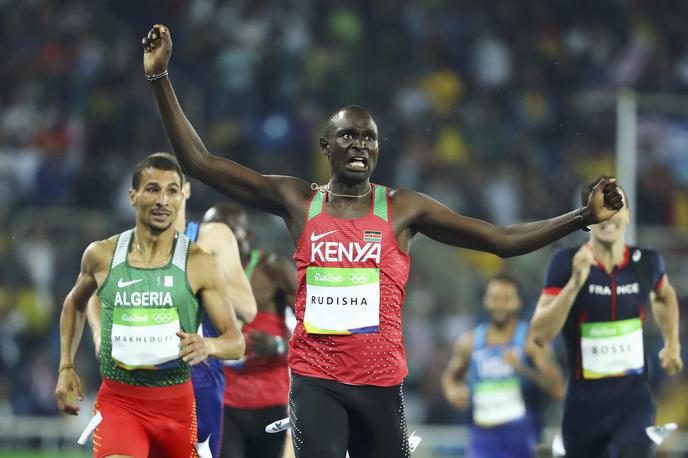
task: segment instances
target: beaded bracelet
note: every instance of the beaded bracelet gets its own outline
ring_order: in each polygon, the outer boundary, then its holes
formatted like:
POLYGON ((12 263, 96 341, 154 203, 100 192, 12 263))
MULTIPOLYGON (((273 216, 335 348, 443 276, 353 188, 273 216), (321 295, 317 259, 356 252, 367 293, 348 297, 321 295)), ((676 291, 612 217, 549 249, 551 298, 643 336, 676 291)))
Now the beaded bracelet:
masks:
POLYGON ((157 81, 158 80, 168 76, 168 70, 164 70, 163 72, 156 74, 152 74, 150 75, 146 74, 146 77, 149 82, 157 81))

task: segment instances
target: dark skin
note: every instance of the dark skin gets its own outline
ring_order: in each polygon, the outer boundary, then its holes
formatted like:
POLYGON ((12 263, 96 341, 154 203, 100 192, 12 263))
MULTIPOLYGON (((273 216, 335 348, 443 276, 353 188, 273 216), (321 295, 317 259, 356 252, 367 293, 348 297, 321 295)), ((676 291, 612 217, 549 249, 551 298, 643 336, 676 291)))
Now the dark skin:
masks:
MULTIPOLYGON (((282 217, 295 244, 300 239, 306 220, 307 204, 313 193, 310 183, 294 177, 264 175, 228 159, 209 153, 202 141, 182 111, 169 78, 163 77, 151 82, 168 138, 179 161, 186 172, 241 203, 282 217)), ((509 257, 528 253, 551 243, 579 229, 572 212, 543 221, 507 226, 497 226, 487 222, 459 215, 427 195, 398 188, 390 194, 393 227, 400 249, 408 254, 412 237, 419 232, 440 242, 455 246, 493 253, 501 257, 509 257)), ((329 216, 345 219, 362 217, 368 213, 372 196, 366 193, 370 188, 370 177, 377 163, 379 150, 377 126, 369 113, 361 107, 348 106, 333 115, 320 142, 321 149, 328 159, 331 175, 326 211, 329 216), (338 197, 332 193, 359 196, 365 197, 338 197)), ((624 205, 614 179, 605 179, 595 187, 588 203, 582 210, 583 222, 588 225, 602 222, 614 215, 624 205)), ((167 70, 172 48, 172 43, 169 28, 156 24, 143 40, 144 54, 144 70, 147 75, 157 75, 167 70)))
MULTIPOLYGON (((286 258, 270 253, 265 253, 258 262, 253 271, 249 280, 255 297, 258 311, 270 313, 283 317, 288 306, 293 308, 297 286, 297 275, 293 263, 286 258)), ((245 212, 241 209, 229 204, 222 203, 211 207, 204 215, 203 222, 218 222, 226 224, 230 227, 236 236, 244 269, 248 265, 251 255, 251 234, 245 212)), ((274 336, 257 330, 251 330, 248 335, 246 353, 247 357, 267 357, 277 355, 277 344, 274 336)))

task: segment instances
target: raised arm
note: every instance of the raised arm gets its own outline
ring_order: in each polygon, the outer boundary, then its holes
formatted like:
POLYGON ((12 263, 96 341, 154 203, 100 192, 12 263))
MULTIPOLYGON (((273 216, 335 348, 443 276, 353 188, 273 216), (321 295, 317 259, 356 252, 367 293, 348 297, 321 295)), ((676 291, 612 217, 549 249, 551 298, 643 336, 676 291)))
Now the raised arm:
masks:
POLYGON ((249 282, 242 267, 238 246, 235 235, 225 223, 202 223, 198 244, 205 251, 213 256, 227 283, 227 292, 230 302, 239 318, 248 323, 255 318, 257 311, 256 301, 249 282))
POLYGON ((661 285, 651 294, 652 310, 656 321, 661 331, 664 338, 664 346, 659 355, 661 366, 670 374, 674 374, 680 372, 684 366, 681 357, 681 349, 679 335, 679 310, 677 296, 674 288, 665 275, 661 281, 661 285))
POLYGON ((151 83, 166 132, 172 148, 185 172, 244 204, 281 216, 289 215, 294 198, 297 202, 306 201, 309 189, 308 183, 292 177, 274 176, 266 176, 226 158, 210 154, 203 142, 185 115, 178 101, 171 82, 167 74, 168 65, 172 50, 172 42, 169 28, 161 25, 155 25, 143 40, 144 52, 144 71, 151 83))
POLYGON ((239 330, 235 313, 233 309, 228 302, 225 281, 212 256, 203 251, 197 246, 193 246, 190 254, 188 263, 189 281, 200 300, 204 310, 208 315, 212 324, 218 333, 218 337, 204 337, 194 333, 179 332, 181 350, 179 356, 191 365, 198 364, 210 356, 220 359, 238 359, 244 354, 245 346, 244 338, 239 330))
POLYGON ((443 392, 446 398, 451 405, 459 409, 466 409, 470 403, 470 391, 468 386, 464 381, 466 376, 470 361, 473 344, 473 334, 469 333, 460 337, 456 343, 450 360, 442 376, 441 381, 443 392))
POLYGON ((64 300, 60 321, 60 363, 58 371, 58 379, 55 392, 58 407, 64 412, 71 415, 77 415, 80 409, 70 398, 75 395, 78 400, 83 400, 79 377, 74 366, 74 359, 82 334, 86 318, 86 309, 89 298, 96 290, 98 285, 95 277, 95 273, 102 261, 102 255, 101 242, 91 243, 85 251, 83 256, 79 275, 73 287, 64 300))
POLYGON ((479 220, 459 215, 433 199, 425 195, 407 191, 396 191, 395 199, 400 200, 399 207, 414 209, 408 223, 412 233, 420 232, 435 240, 451 245, 493 253, 501 257, 509 257, 524 254, 538 249, 590 224, 596 224, 611 217, 623 206, 622 197, 618 190, 614 179, 603 179, 594 188, 587 205, 573 212, 543 221, 505 226, 498 226, 479 220))

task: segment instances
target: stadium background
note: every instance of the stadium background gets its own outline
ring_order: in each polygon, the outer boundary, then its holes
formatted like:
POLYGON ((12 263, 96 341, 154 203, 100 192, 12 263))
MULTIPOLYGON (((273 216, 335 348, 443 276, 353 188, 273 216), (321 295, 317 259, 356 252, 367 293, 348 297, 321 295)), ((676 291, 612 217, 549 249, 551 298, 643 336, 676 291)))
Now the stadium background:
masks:
MULTIPOLYGON (((87 243, 127 228, 134 222, 126 197, 132 166, 150 152, 169 149, 142 67, 140 39, 156 21, 170 26, 175 40, 170 72, 184 107, 211 151, 227 155, 262 172, 294 175, 323 183, 327 165, 317 149, 317 138, 328 114, 344 104, 361 104, 371 110, 381 131, 381 158, 374 181, 424 191, 463 214, 502 224, 545 218, 573 209, 580 183, 591 176, 615 170, 616 118, 613 101, 619 88, 631 88, 639 93, 637 200, 630 204, 638 222, 638 242, 661 249, 682 303, 682 341, 687 334, 688 272, 688 88, 688 4, 684 1, 616 0, 487 1, 415 0, 322 1, 160 0, 154 1, 0 0, 0 353, 0 448, 8 456, 81 456, 72 436, 88 415, 88 401, 78 420, 59 416, 53 396, 59 352, 58 323, 62 300, 77 274, 80 256, 87 243)), ((506 268, 522 281, 527 315, 535 304, 552 247, 512 260, 444 247, 422 238, 414 242, 412 270, 404 315, 410 374, 405 385, 408 419, 426 440, 418 456, 460 456, 465 415, 450 408, 441 396, 439 380, 454 339, 481 318, 481 296, 485 277, 506 268)), ((688 375, 667 378, 657 369, 656 354, 662 343, 654 327, 649 330, 651 378, 658 400, 660 421, 675 421, 688 428, 688 375)), ((256 244, 290 256, 291 244, 280 220, 251 212, 256 244)), ((91 401, 100 380, 91 342, 85 334, 76 364, 91 401)), ((196 216, 223 196, 194 181, 189 213, 196 216)), ((665 456, 685 456, 685 437, 675 436, 665 456)), ((548 425, 555 429, 559 421, 558 405, 548 407, 548 425)), ((562 242, 570 246, 584 237, 577 233, 562 242)))

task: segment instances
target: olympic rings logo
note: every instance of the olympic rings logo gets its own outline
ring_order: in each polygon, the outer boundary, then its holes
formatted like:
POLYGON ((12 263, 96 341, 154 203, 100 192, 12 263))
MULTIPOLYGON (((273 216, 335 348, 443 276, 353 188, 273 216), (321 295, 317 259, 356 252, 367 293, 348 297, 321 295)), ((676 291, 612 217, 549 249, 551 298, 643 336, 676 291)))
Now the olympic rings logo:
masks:
POLYGON ((367 273, 350 273, 348 276, 349 280, 354 283, 363 283, 367 282, 369 278, 369 274, 367 273))
POLYGON ((157 323, 162 323, 169 322, 171 319, 171 314, 168 312, 157 312, 151 314, 153 320, 157 323))

